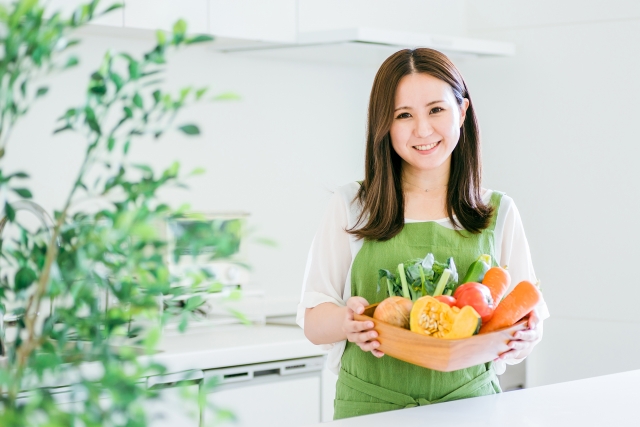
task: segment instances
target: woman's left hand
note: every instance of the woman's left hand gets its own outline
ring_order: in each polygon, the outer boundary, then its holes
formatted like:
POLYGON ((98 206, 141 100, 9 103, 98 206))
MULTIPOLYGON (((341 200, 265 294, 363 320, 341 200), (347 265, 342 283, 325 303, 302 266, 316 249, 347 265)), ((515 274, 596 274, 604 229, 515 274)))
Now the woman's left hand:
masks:
POLYGON ((529 315, 527 329, 515 332, 511 341, 509 341, 509 350, 503 353, 495 360, 522 359, 529 355, 536 344, 541 341, 543 333, 543 322, 539 318, 536 308, 529 315))

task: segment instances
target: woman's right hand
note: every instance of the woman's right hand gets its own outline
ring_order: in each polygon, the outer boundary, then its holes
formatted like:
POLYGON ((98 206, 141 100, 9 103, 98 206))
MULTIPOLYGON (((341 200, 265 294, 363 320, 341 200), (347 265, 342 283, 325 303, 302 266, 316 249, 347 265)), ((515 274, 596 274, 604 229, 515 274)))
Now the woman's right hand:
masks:
POLYGON ((352 297, 347 300, 346 306, 347 310, 343 325, 343 330, 346 334, 347 340, 356 344, 364 351, 370 351, 375 357, 381 357, 385 354, 378 350, 380 343, 374 339, 378 337, 377 332, 373 330, 374 324, 370 321, 356 321, 353 314, 362 314, 365 308, 368 304, 367 300, 361 297, 352 297))

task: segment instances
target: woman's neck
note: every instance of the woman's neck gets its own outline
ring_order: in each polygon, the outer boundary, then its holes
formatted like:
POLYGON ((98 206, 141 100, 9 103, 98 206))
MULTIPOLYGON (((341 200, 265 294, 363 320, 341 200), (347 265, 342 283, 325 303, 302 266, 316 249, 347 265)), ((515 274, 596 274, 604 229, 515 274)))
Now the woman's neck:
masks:
POLYGON ((449 171, 450 169, 448 164, 444 164, 439 168, 431 170, 423 170, 417 169, 407 164, 403 164, 402 173, 403 190, 410 192, 423 192, 430 193, 442 192, 443 189, 445 193, 449 178, 449 171))
POLYGON ((417 170, 411 167, 403 167, 402 172, 402 180, 405 210, 404 214, 405 218, 420 220, 434 220, 447 218, 446 205, 447 188, 449 176, 449 164, 445 167, 432 170, 417 170))

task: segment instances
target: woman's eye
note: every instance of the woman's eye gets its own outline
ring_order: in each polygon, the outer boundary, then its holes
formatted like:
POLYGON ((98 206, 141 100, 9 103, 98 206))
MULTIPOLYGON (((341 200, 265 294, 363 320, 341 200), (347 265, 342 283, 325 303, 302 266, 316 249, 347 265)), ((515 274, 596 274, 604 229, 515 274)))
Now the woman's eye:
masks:
POLYGON ((429 112, 433 114, 436 113, 438 113, 444 110, 440 107, 435 107, 429 112))
POLYGON ((406 113, 402 113, 395 118, 399 119, 407 118, 411 117, 409 113, 405 112, 406 113))

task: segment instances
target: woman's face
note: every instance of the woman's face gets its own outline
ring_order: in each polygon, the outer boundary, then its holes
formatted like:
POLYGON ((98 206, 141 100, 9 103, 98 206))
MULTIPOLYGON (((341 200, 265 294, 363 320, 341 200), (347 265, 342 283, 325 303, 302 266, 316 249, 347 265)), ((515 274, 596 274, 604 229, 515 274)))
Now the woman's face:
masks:
POLYGON ((458 105, 451 86, 447 83, 426 73, 415 73, 403 77, 398 84, 395 95, 395 107, 394 116, 390 131, 392 145, 397 154, 404 160, 404 166, 413 169, 413 173, 429 170, 435 171, 441 168, 448 168, 450 164, 450 155, 457 144, 469 101, 465 98, 462 105, 458 105))

